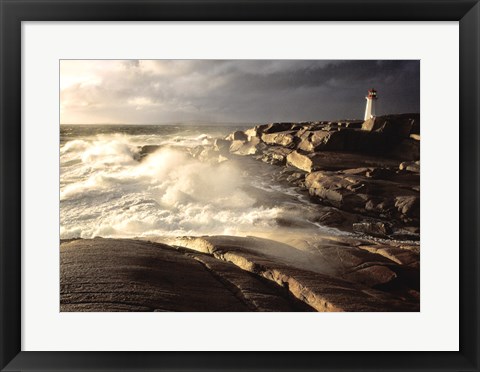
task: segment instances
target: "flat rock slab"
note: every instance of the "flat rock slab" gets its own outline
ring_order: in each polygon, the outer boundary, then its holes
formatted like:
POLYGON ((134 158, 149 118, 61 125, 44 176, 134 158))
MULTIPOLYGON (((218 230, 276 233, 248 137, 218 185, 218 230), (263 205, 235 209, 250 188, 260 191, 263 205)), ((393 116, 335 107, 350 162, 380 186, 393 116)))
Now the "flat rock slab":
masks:
POLYGON ((175 249, 166 245, 141 241, 113 239, 95 239, 91 240, 76 240, 62 243, 60 248, 61 270, 60 284, 61 288, 60 301, 61 311, 145 311, 210 311, 214 312, 237 311, 312 311, 313 309, 295 298, 278 285, 244 270, 230 263, 217 260, 207 255, 182 249, 175 249))
POLYGON ((373 253, 381 255, 399 264, 409 266, 420 270, 420 255, 418 247, 404 247, 404 248, 385 245, 365 245, 358 248, 365 250, 373 253))
POLYGON ((354 169, 344 172, 319 171, 308 174, 305 179, 305 184, 311 195, 318 198, 322 201, 347 211, 362 213, 367 211, 374 216, 381 217, 397 218, 407 223, 414 223, 418 225, 420 198, 417 188, 419 181, 418 175, 414 175, 416 183, 408 182, 409 178, 394 174, 386 179, 373 178, 372 175, 381 174, 382 170, 374 167, 371 171, 367 171, 368 177, 364 174, 353 174, 354 169))
POLYGON ((358 154, 341 152, 320 152, 308 154, 304 154, 297 151, 292 151, 287 157, 287 163, 297 168, 309 173, 319 170, 339 170, 366 167, 399 167, 399 162, 394 160, 383 158, 358 154))
MULTIPOLYGON (((373 289, 365 285, 345 280, 313 270, 313 268, 307 269, 303 261, 309 257, 314 262, 315 256, 296 255, 287 245, 269 240, 251 237, 212 236, 188 237, 176 239, 176 244, 201 252, 209 254, 219 260, 230 262, 243 269, 268 279, 286 288, 296 297, 318 311, 367 311, 371 312, 388 311, 419 311, 419 306, 418 302, 396 297, 384 292, 373 289), (298 262, 294 264, 287 264, 288 257, 298 257, 298 262)), ((355 248, 356 255, 353 261, 354 266, 347 274, 353 279, 369 277, 373 274, 377 278, 381 277, 390 280, 391 275, 396 276, 395 272, 389 269, 390 261, 383 256, 374 254, 367 251, 355 248), (364 265, 367 256, 375 260, 364 265)), ((339 252, 336 247, 333 252, 337 257, 337 261, 345 261, 344 257, 339 256, 339 252)), ((328 253, 329 259, 333 259, 332 255, 328 253)))

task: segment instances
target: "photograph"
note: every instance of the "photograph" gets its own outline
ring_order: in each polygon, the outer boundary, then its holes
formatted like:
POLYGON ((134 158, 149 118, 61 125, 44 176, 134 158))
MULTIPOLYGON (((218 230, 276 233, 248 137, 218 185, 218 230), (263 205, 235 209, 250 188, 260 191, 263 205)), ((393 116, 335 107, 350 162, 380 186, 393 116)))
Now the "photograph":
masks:
POLYGON ((379 60, 237 59, 119 60, 63 59, 59 61, 60 279, 60 312, 420 312, 420 60, 379 60))

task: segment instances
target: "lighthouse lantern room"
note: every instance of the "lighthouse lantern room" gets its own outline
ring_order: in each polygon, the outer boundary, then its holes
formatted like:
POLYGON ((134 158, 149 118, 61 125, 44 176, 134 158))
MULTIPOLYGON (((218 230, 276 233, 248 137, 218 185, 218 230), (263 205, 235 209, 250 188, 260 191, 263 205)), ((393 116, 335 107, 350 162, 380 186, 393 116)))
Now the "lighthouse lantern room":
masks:
POLYGON ((367 101, 364 120, 367 120, 376 116, 376 107, 377 94, 376 90, 372 88, 368 91, 368 95, 365 97, 367 101))

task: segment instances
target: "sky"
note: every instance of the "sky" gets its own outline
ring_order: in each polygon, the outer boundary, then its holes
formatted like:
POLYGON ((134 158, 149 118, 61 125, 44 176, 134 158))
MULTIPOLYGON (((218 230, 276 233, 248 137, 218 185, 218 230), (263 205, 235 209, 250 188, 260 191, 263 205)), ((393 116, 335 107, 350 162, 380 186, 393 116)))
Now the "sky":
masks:
POLYGON ((60 120, 62 124, 152 124, 185 123, 263 123, 283 121, 305 121, 355 119, 364 117, 367 89, 374 88, 378 91, 377 115, 420 111, 420 62, 416 60, 61 60, 60 65, 60 120))

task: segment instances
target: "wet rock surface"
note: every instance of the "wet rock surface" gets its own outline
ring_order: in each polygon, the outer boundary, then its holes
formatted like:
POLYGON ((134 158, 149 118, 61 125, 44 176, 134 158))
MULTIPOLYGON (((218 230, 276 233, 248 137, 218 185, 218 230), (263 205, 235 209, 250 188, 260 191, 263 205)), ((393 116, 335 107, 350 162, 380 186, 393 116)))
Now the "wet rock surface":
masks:
POLYGON ((269 280, 246 271, 231 263, 213 258, 212 256, 190 250, 178 249, 162 244, 131 240, 115 239, 102 239, 84 240, 80 239, 62 243, 60 250, 61 267, 60 280, 60 311, 140 311, 144 312, 151 311, 314 311, 311 307, 295 298, 285 289, 269 280))
POLYGON ((418 311, 418 302, 419 280, 418 271, 413 268, 418 259, 411 251, 383 245, 378 247, 380 254, 375 251, 376 245, 356 247, 347 243, 328 239, 310 243, 308 248, 300 250, 290 245, 271 240, 253 237, 209 236, 207 237, 188 237, 176 239, 174 244, 211 255, 217 259, 230 262, 242 269, 268 279, 289 290, 297 298, 318 311, 418 311), (414 266, 404 267, 400 260, 414 266), (389 257, 398 257, 395 262, 389 257))
POLYGON ((415 276, 416 253, 412 250, 382 245, 351 246, 344 242, 333 240, 312 246, 310 250, 300 251, 289 245, 270 240, 252 237, 214 236, 210 237, 186 237, 173 240, 168 245, 155 242, 123 239, 109 239, 75 240, 62 242, 60 250, 61 265, 60 298, 61 311, 286 311, 418 311, 418 280, 415 276))
POLYGON ((283 167, 278 178, 308 192, 314 202, 320 205, 334 207, 337 218, 330 220, 332 226, 345 228, 345 219, 352 223, 346 230, 372 236, 393 237, 397 238, 401 235, 399 231, 403 231, 408 239, 419 240, 420 195, 420 118, 418 114, 401 114, 376 117, 363 122, 357 120, 333 122, 277 123, 256 126, 246 130, 242 136, 237 131, 229 135, 226 139, 243 138, 235 147, 235 140, 229 150, 232 155, 250 156, 266 163, 283 167), (342 213, 351 214, 346 218, 339 218, 342 213), (291 167, 297 170, 296 174, 290 171, 291 167))
MULTIPOLYGON (((311 236, 302 237, 291 246, 304 247, 309 256, 301 266, 313 272, 378 290, 393 296, 407 307, 414 303, 418 308, 420 259, 419 254, 420 224, 420 118, 418 114, 400 114, 373 118, 366 121, 355 121, 270 124, 266 126, 257 126, 245 131, 248 138, 245 144, 252 138, 266 145, 253 158, 278 167, 277 180, 295 186, 297 190, 306 192, 314 204, 313 208, 303 208, 300 213, 311 223, 338 228, 353 233, 353 237, 346 245, 330 244, 321 239, 317 240, 311 236), (370 243, 357 244, 364 238, 370 243)), ((293 221, 279 220, 278 225, 301 227, 293 221)), ((348 306, 337 303, 329 305, 336 309, 347 309, 348 306)), ((309 304, 318 310, 326 311, 313 300, 309 304)), ((281 274, 288 278, 292 272, 282 267, 275 272, 287 270, 289 274, 281 274)), ((310 293, 308 298, 316 297, 310 293)))
POLYGON ((149 155, 157 151, 162 147, 158 145, 145 145, 143 146, 139 146, 137 150, 138 150, 134 157, 137 161, 141 161, 142 160, 149 155))

